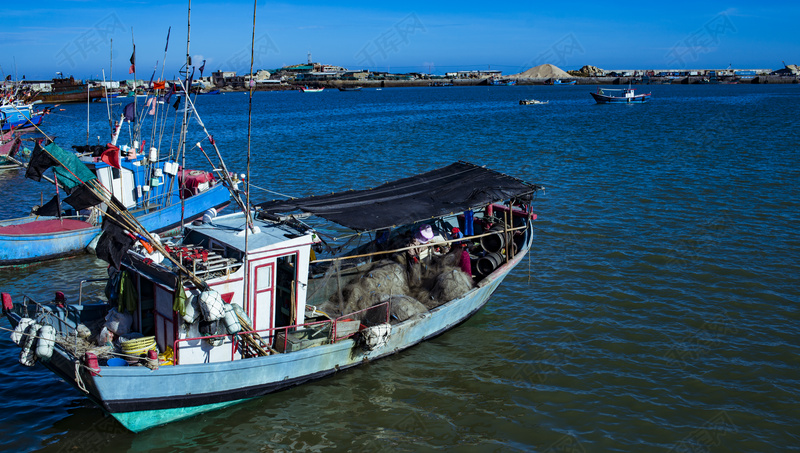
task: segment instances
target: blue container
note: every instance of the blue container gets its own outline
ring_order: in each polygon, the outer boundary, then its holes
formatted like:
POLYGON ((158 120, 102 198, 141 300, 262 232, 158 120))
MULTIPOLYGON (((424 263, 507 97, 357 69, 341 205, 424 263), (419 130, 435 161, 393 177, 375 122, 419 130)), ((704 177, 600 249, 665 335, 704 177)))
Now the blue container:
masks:
POLYGON ((116 357, 109 359, 107 363, 108 366, 128 366, 128 364, 124 359, 116 357))

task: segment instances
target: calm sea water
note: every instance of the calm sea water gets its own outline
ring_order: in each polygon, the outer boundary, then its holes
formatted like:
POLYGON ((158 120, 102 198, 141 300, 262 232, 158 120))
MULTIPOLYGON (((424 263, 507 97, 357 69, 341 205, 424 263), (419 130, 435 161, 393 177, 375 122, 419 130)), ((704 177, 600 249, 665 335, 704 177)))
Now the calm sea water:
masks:
MULTIPOLYGON (((399 355, 237 406, 133 435, 40 365, 30 369, 17 364, 18 350, 7 338, 0 342, 0 450, 97 451, 274 451, 421 451, 441 449, 459 451, 789 451, 800 445, 800 258, 798 184, 800 180, 798 138, 799 85, 641 86, 654 94, 651 104, 595 106, 586 87, 456 87, 311 93, 256 93, 254 98, 251 171, 254 201, 275 198, 269 191, 298 195, 370 186, 465 159, 547 187, 536 202, 538 240, 526 261, 513 271, 481 312, 456 329, 399 355), (518 106, 524 97, 551 101, 548 105, 518 106)), ((85 256, 31 267, 0 270, 0 289, 19 299, 24 294, 44 301, 57 289, 77 300, 79 280, 104 276, 105 264, 85 256)), ((247 150, 247 94, 197 97, 198 108, 232 170, 245 173, 247 150)), ((3 218, 26 214, 44 189, 15 171, 0 174, 3 218)), ((86 106, 68 105, 45 120, 45 128, 64 146, 86 143, 86 106)), ((106 141, 108 127, 104 104, 92 104, 90 142, 106 141)), ((195 150, 191 164, 203 163, 195 150)))

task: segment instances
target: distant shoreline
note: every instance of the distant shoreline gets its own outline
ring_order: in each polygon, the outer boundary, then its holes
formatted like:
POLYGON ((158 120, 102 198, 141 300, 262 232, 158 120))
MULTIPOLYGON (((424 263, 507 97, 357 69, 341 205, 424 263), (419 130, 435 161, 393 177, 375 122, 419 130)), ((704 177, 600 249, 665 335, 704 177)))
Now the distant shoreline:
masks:
MULTIPOLYGON (((442 84, 448 84, 442 88, 450 86, 490 86, 486 79, 420 79, 418 80, 344 80, 316 81, 305 84, 293 84, 265 86, 258 86, 255 91, 279 91, 298 90, 301 86, 320 87, 331 89, 360 87, 367 88, 420 87, 442 87, 442 84)), ((560 79, 566 81, 576 80, 575 85, 648 85, 685 85, 706 84, 703 76, 688 76, 684 77, 650 77, 648 82, 643 81, 641 77, 575 77, 560 79)), ((799 80, 795 77, 772 75, 763 76, 756 76, 751 79, 741 79, 735 82, 725 81, 717 83, 722 85, 731 84, 797 84, 799 80)), ((552 85, 554 78, 522 79, 516 79, 516 85, 552 85)), ((243 87, 227 87, 213 88, 226 92, 248 91, 243 87)))

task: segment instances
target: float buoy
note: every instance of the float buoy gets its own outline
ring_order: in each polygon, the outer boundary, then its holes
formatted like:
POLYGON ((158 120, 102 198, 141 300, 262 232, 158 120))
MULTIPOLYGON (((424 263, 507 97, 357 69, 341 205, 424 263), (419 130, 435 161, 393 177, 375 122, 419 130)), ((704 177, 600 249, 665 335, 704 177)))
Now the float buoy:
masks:
POLYGON ((38 331, 38 336, 36 348, 36 356, 42 360, 48 360, 52 357, 55 341, 55 328, 50 325, 43 325, 38 331))

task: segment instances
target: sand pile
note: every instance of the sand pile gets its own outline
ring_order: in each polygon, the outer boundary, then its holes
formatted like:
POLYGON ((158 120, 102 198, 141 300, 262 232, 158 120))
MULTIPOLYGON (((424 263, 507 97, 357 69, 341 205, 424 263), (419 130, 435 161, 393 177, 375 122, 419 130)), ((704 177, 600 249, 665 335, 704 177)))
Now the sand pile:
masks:
POLYGON ((508 76, 510 78, 538 78, 542 79, 555 78, 568 78, 572 77, 571 75, 559 68, 551 64, 545 64, 533 67, 521 73, 508 76))

